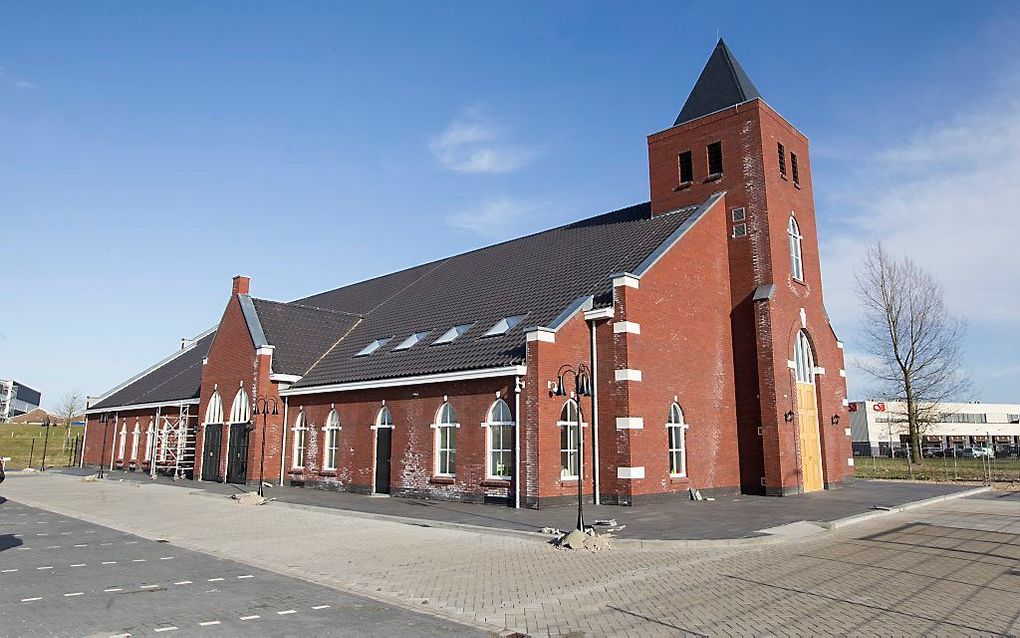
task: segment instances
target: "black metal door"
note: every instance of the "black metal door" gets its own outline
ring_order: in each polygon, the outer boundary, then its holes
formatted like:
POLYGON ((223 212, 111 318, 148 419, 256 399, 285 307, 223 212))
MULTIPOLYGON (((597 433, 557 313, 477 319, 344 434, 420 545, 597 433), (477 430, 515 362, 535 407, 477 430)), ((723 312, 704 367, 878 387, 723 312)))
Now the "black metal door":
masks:
POLYGON ((376 457, 375 480, 375 493, 390 494, 391 443, 392 429, 381 427, 376 429, 376 457))
POLYGON ((230 424, 230 432, 228 456, 228 471, 227 482, 243 484, 246 482, 249 432, 247 424, 230 424))
POLYGON ((222 425, 217 424, 205 425, 201 476, 204 481, 218 481, 219 479, 222 433, 222 425))

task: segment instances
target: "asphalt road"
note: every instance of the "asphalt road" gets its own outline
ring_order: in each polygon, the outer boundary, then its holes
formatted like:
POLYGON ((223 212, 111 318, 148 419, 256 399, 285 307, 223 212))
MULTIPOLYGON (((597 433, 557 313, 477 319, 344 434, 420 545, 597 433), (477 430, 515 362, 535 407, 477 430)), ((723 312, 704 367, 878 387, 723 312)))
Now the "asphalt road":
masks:
POLYGON ((229 561, 142 538, 0 498, 0 636, 141 636, 204 635, 217 636, 250 635, 325 636, 453 636, 486 635, 472 628, 229 561))

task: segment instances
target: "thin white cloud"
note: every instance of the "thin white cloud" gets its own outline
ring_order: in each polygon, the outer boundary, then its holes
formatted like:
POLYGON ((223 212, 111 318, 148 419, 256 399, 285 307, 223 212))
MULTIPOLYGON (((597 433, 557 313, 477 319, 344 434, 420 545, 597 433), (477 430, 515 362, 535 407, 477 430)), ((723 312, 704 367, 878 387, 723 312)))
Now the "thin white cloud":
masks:
POLYGON ((506 129, 494 123, 477 108, 467 110, 444 130, 430 140, 429 147, 437 162, 446 169, 463 173, 505 173, 521 168, 531 162, 536 154, 531 148, 509 141, 506 129))
POLYGON ((26 80, 18 80, 14 82, 14 87, 19 90, 30 90, 38 88, 35 84, 26 80))
POLYGON ((502 239, 512 235, 526 225, 539 212, 546 207, 541 203, 521 201, 506 197, 492 199, 449 216, 446 221, 452 227, 479 235, 488 239, 502 239))

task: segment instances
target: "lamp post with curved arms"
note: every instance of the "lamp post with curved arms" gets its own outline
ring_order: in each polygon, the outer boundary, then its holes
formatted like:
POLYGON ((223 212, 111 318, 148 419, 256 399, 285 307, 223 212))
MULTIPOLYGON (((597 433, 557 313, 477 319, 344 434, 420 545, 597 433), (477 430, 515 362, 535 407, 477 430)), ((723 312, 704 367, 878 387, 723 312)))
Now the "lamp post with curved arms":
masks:
POLYGON ((264 395, 259 395, 254 399, 255 416, 262 414, 262 425, 259 480, 257 493, 260 497, 264 497, 264 458, 266 436, 267 422, 268 415, 276 416, 279 414, 278 405, 278 401, 275 397, 264 395))
POLYGON ((100 460, 98 476, 100 479, 104 477, 105 449, 106 449, 107 435, 108 414, 104 412, 100 416, 99 420, 103 427, 104 433, 103 438, 103 442, 100 456, 100 460))
POLYGON ((44 446, 41 463, 40 471, 46 471, 46 458, 48 447, 48 441, 51 425, 51 421, 48 415, 43 419, 43 425, 45 429, 44 446))
POLYGON ((572 375, 574 380, 573 396, 578 400, 577 407, 577 430, 578 496, 577 530, 585 532, 583 513, 583 449, 582 426, 581 406, 579 401, 580 397, 592 397, 592 385, 593 381, 590 368, 583 362, 574 367, 567 364, 561 366, 557 374, 557 381, 554 396, 566 396, 570 394, 566 388, 564 381, 565 375, 572 375))

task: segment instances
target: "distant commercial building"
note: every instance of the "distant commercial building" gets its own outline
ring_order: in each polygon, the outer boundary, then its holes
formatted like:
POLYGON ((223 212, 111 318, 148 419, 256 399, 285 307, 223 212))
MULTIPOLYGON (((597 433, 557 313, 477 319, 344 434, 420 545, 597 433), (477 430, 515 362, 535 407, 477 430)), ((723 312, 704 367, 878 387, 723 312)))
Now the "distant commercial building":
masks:
POLYGON ((40 406, 41 393, 15 380, 0 380, 0 423, 5 423, 13 417, 32 411, 40 406))
MULTIPOLYGON (((945 403, 938 406, 939 421, 928 424, 922 431, 921 446, 925 448, 1007 447, 1020 445, 1020 404, 960 403, 945 403)), ((908 439, 905 402, 860 401, 849 404, 853 451, 857 455, 880 454, 888 455, 891 449, 906 447, 908 439)))

